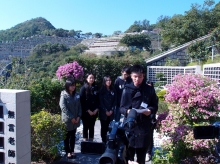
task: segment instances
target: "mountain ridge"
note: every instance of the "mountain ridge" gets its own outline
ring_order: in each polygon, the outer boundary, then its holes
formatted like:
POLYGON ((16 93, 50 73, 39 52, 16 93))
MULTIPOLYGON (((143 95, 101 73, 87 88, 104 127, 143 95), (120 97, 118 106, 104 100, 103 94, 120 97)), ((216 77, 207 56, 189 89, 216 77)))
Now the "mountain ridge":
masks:
POLYGON ((56 29, 49 21, 42 17, 38 17, 36 18, 32 18, 34 19, 27 20, 12 27, 8 29, 4 30, 0 30, 0 41, 14 41, 19 39, 23 37, 30 37, 30 36, 42 34, 44 32, 48 31, 52 31, 56 29))

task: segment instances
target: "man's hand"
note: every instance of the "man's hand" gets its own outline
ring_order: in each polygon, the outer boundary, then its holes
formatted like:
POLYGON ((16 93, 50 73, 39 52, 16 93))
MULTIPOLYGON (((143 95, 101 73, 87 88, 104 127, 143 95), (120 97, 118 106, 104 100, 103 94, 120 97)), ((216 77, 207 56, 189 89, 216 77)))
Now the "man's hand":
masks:
POLYGON ((92 111, 90 110, 88 110, 88 112, 90 115, 90 116, 94 115, 92 111))
POLYGON ((96 114, 98 111, 98 109, 97 109, 93 111, 93 115, 97 115, 96 114))
POLYGON ((80 117, 77 117, 76 121, 75 122, 76 124, 79 123, 80 119, 80 117))
POLYGON ((128 109, 127 111, 127 115, 129 113, 131 109, 128 109))
POLYGON ((106 115, 108 116, 112 115, 110 113, 110 111, 106 111, 106 115))
POLYGON ((108 116, 111 116, 113 112, 112 110, 110 111, 109 112, 110 115, 108 116))
POLYGON ((147 116, 149 116, 151 114, 151 110, 148 109, 148 110, 142 113, 145 114, 147 116))
POLYGON ((76 119, 74 118, 70 120, 72 121, 71 122, 74 124, 76 123, 76 119))

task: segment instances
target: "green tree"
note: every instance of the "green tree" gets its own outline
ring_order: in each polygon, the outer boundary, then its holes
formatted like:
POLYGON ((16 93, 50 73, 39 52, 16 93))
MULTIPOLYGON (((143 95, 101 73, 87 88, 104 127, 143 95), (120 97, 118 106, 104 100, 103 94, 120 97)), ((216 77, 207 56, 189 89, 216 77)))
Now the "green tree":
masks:
POLYGON ((61 28, 57 29, 56 28, 54 32, 55 36, 62 37, 68 37, 68 35, 69 31, 67 30, 65 30, 61 28))
POLYGON ((131 25, 125 32, 126 33, 139 32, 143 31, 142 30, 142 29, 141 25, 135 24, 131 25))
POLYGON ((207 61, 210 53, 210 50, 206 47, 208 47, 207 42, 206 40, 202 40, 204 41, 199 41, 192 44, 187 48, 187 51, 189 55, 193 60, 200 61, 207 61))
POLYGON ((81 37, 81 33, 82 31, 81 30, 77 30, 76 32, 75 30, 75 37, 80 38, 81 37))
POLYGON ((143 30, 147 30, 149 31, 154 30, 152 29, 156 26, 154 25, 150 25, 150 21, 146 19, 142 20, 144 21, 135 21, 125 32, 125 33, 140 32, 143 30))
POLYGON ((53 44, 49 42, 48 43, 40 44, 36 45, 32 50, 31 52, 32 54, 36 53, 38 55, 44 55, 58 52, 60 51, 65 52, 70 49, 66 46, 67 45, 57 43, 53 44))
POLYGON ((150 25, 150 21, 145 19, 142 21, 142 24, 143 30, 148 30, 148 29, 150 25))
POLYGON ((73 29, 69 31, 68 36, 73 37, 76 35, 75 29, 74 31, 73 29))
POLYGON ((160 88, 158 89, 163 88, 161 87, 166 85, 166 83, 167 79, 165 77, 164 79, 164 74, 162 73, 158 73, 157 72, 156 77, 158 80, 155 84, 155 88, 156 87, 160 88))
POLYGON ((89 32, 85 33, 85 36, 87 39, 92 37, 92 32, 89 32))
POLYGON ((169 21, 171 17, 162 15, 161 16, 157 18, 157 25, 158 27, 163 29, 163 27, 164 29, 166 25, 169 21))
POLYGON ((120 43, 124 44, 129 47, 130 46, 135 46, 141 49, 144 48, 149 51, 150 50, 151 42, 149 36, 146 34, 136 34, 134 35, 125 35, 120 41, 120 43))
POLYGON ((55 81, 51 81, 53 80, 49 78, 45 78, 41 80, 37 80, 27 87, 31 92, 31 111, 32 113, 36 113, 40 111, 43 108, 48 111, 52 113, 60 113, 59 102, 60 94, 61 92, 64 88, 63 84, 56 80, 55 81))
POLYGON ((102 33, 96 33, 92 35, 96 38, 101 38, 102 37, 102 33))
POLYGON ((76 51, 76 53, 80 54, 84 52, 86 50, 88 50, 88 47, 82 44, 78 44, 75 46, 71 47, 71 51, 72 50, 76 51))
MULTIPOLYGON (((163 40, 168 43, 174 45, 179 45, 188 42, 197 38, 205 35, 209 33, 213 28, 217 26, 219 18, 219 16, 214 14, 213 10, 214 2, 215 1, 210 0, 206 1, 205 1, 203 6, 196 4, 192 4, 191 8, 188 12, 187 10, 184 15, 175 15, 164 23, 165 22, 159 22, 159 25, 163 28, 161 31, 161 35, 163 40)), ((217 10, 214 12, 217 13, 217 10)))
POLYGON ((118 30, 119 31, 114 31, 113 35, 118 35, 122 34, 122 31, 118 30))

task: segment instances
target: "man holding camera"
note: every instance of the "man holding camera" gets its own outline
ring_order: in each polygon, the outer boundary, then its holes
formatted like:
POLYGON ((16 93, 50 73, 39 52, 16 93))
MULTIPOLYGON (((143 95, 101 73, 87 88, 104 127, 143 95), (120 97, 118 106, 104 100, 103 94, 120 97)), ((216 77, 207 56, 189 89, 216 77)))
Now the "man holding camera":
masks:
POLYGON ((132 128, 128 129, 128 141, 127 156, 127 160, 134 161, 134 157, 136 153, 137 159, 138 164, 145 164, 146 148, 150 145, 150 140, 151 124, 151 120, 150 115, 156 113, 158 107, 158 103, 156 94, 154 88, 148 85, 144 79, 144 70, 143 66, 139 65, 134 65, 131 69, 131 75, 132 83, 126 85, 123 91, 121 99, 121 104, 120 109, 121 113, 125 115, 125 123, 133 119, 127 118, 135 116, 134 126, 128 126, 132 128))

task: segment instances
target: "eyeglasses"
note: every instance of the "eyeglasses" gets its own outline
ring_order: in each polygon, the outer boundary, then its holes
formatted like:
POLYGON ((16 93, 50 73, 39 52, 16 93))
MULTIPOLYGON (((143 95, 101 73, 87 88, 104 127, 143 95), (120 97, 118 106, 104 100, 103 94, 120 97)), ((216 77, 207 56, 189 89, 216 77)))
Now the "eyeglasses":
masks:
POLYGON ((105 80, 108 81, 112 81, 110 80, 105 80))

